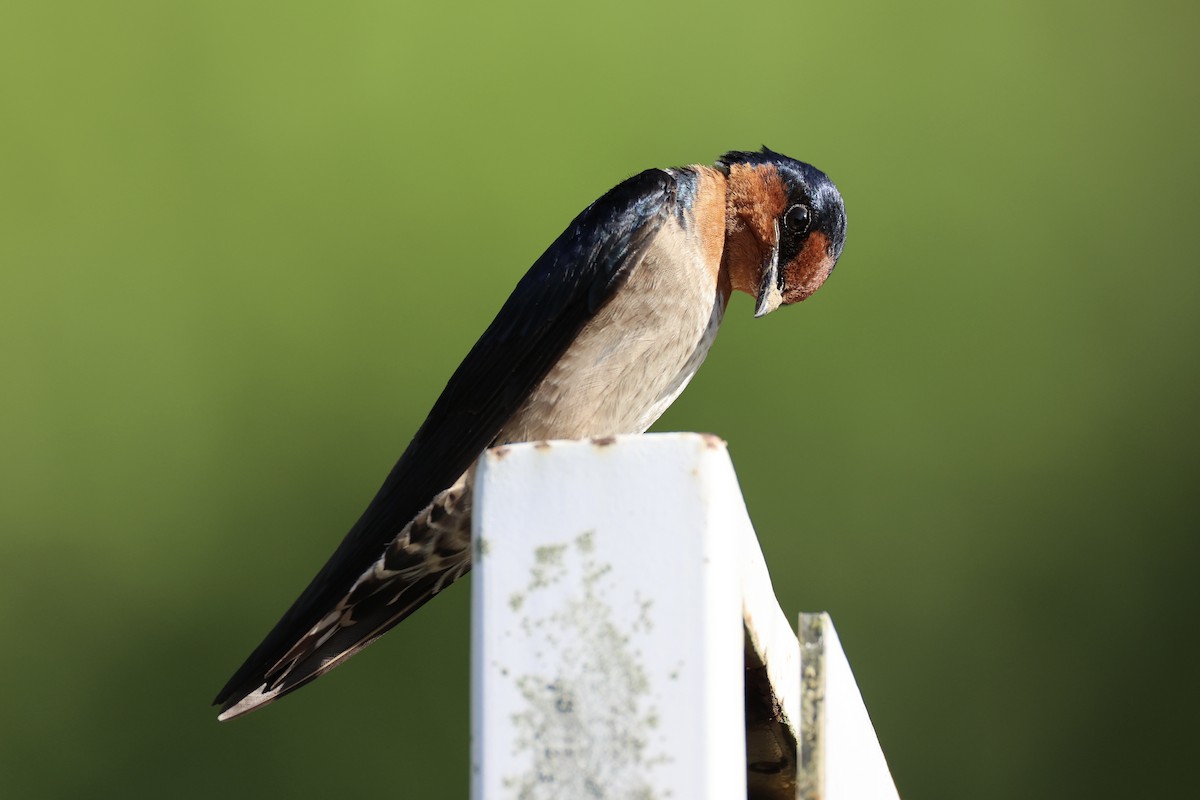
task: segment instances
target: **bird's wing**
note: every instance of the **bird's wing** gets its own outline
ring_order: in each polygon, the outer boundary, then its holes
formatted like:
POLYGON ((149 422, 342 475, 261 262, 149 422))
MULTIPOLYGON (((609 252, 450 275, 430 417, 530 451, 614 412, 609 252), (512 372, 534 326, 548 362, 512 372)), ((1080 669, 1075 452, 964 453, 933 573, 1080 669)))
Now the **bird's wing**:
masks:
POLYGON ((568 347, 582 327, 621 286, 638 264, 676 206, 676 178, 662 170, 648 170, 619 184, 582 212, 526 273, 491 324, 455 372, 430 413, 372 501, 322 569, 213 701, 225 711, 240 703, 248 709, 288 692, 327 670, 408 615, 437 590, 417 592, 386 625, 362 625, 357 633, 340 632, 340 655, 323 652, 321 661, 298 673, 289 654, 314 626, 337 608, 359 578, 380 559, 401 530, 466 471, 568 347), (242 703, 250 695, 258 701, 242 703), (287 674, 287 686, 279 683, 287 674))

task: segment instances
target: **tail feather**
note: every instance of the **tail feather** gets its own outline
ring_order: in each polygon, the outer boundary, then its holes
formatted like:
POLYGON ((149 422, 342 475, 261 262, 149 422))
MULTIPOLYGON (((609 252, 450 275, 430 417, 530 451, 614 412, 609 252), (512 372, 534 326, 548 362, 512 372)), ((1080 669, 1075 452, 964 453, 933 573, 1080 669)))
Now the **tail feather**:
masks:
POLYGON ((470 489, 467 475, 439 496, 401 531, 376 561, 355 582, 335 606, 294 642, 284 655, 265 669, 243 678, 240 672, 214 701, 221 706, 220 720, 232 719, 262 707, 316 679, 369 645, 385 632, 403 620, 447 586, 465 575, 471 567, 470 538, 470 489))

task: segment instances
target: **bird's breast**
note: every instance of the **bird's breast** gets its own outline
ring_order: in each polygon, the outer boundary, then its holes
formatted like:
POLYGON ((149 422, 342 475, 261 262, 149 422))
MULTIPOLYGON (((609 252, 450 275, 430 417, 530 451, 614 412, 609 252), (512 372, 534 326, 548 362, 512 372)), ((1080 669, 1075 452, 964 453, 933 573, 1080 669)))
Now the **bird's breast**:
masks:
POLYGON ((728 299, 718 284, 719 264, 694 228, 673 220, 660 231, 619 291, 596 313, 501 432, 498 443, 644 432, 683 390, 702 363, 716 335, 728 299))

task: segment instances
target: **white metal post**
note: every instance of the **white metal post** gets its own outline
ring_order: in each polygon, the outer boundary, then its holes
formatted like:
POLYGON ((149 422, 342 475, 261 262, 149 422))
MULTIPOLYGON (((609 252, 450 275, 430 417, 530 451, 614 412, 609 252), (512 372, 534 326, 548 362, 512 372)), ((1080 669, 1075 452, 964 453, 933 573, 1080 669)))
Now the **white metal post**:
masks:
POLYGON ((472 626, 472 796, 475 800, 669 797, 722 800, 746 797, 740 535, 750 525, 723 442, 713 436, 667 434, 595 441, 540 443, 498 448, 485 455, 477 473, 472 626))
POLYGON ((723 441, 699 434, 662 434, 589 441, 522 444, 494 449, 481 459, 475 488, 472 636, 472 797, 476 800, 570 800, 601 797, 736 800, 750 794, 754 800, 897 800, 897 794, 859 690, 828 614, 802 614, 799 640, 779 606, 723 441))

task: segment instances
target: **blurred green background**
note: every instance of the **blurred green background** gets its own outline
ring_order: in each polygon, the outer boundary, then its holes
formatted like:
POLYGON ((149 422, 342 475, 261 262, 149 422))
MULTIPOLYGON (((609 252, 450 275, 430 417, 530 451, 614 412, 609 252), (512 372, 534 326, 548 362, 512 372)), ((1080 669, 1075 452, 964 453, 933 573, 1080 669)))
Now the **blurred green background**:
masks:
POLYGON ((0 795, 7 797, 465 797, 468 781, 468 584, 459 584, 352 663, 267 711, 220 725, 208 701, 323 561, 377 487, 452 371, 524 270, 581 208, 620 179, 646 167, 712 161, 726 149, 768 146, 826 169, 847 198, 849 240, 834 279, 811 301, 755 322, 749 298, 737 297, 705 369, 656 428, 713 431, 727 437, 785 609, 832 611, 905 798, 1192 797, 1197 746, 1197 429, 1200 290, 1197 5, 1179 2, 521 4, 9 2, 0 7, 0 631, 0 795))

